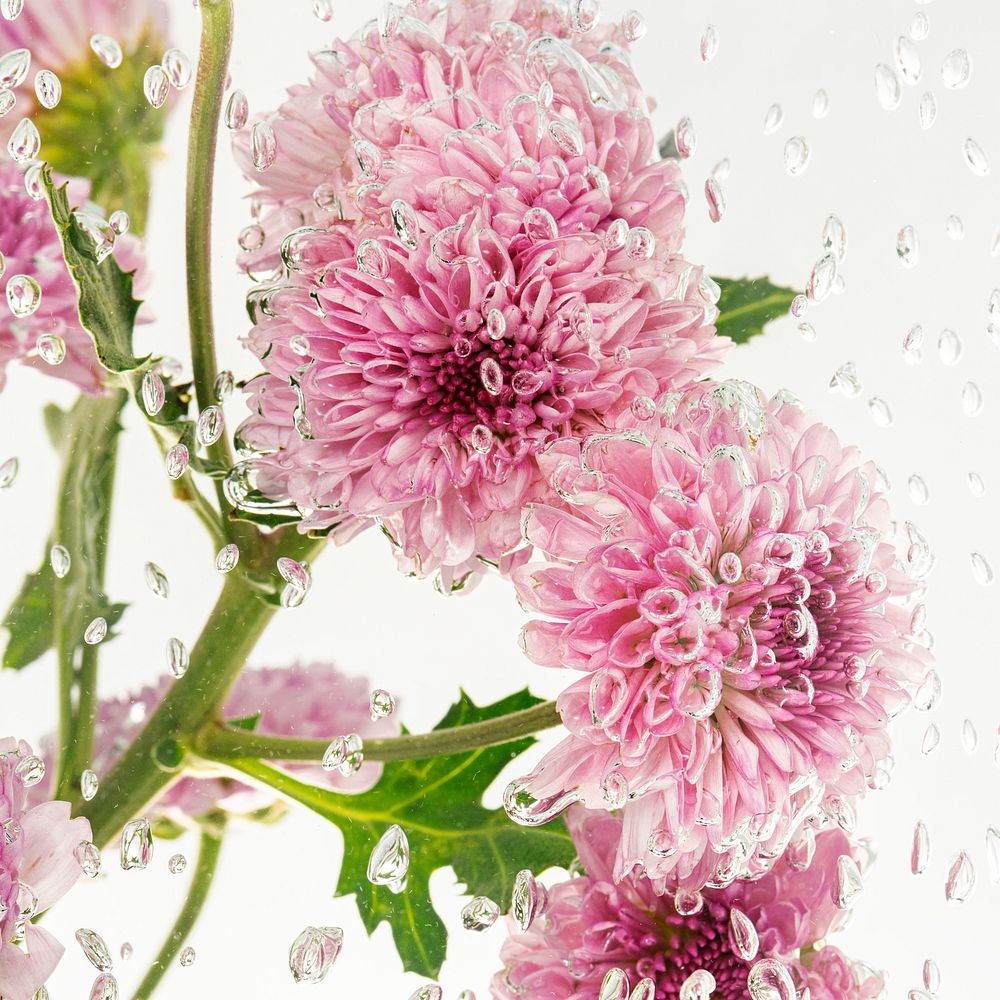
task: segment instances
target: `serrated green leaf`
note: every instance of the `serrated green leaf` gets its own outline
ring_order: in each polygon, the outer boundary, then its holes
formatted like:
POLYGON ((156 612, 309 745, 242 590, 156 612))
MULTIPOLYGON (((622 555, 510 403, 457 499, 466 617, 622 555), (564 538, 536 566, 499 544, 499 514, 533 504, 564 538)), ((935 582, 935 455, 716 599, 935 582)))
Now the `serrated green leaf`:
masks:
POLYGON ((110 602, 103 592, 103 567, 108 515, 120 425, 119 416, 127 396, 122 390, 97 397, 82 396, 67 413, 52 414, 47 421, 53 433, 60 433, 63 470, 55 524, 38 570, 28 575, 2 623, 10 634, 2 662, 5 668, 22 669, 39 658, 56 643, 57 625, 82 645, 85 626, 97 615, 105 617, 111 629, 123 615, 127 605, 110 602), (65 546, 72 559, 67 577, 57 581, 49 563, 49 549, 53 543, 65 546))
MULTIPOLYGON (((537 873, 554 866, 568 867, 576 852, 561 819, 537 828, 519 827, 501 810, 484 809, 481 797, 505 765, 535 742, 530 736, 503 745, 424 760, 386 763, 381 780, 372 790, 359 795, 344 795, 305 784, 258 761, 234 761, 233 766, 267 783, 341 827, 344 838, 344 859, 336 890, 338 896, 354 895, 365 927, 371 934, 382 921, 389 922, 404 969, 432 978, 437 976, 446 954, 446 932, 430 901, 429 880, 434 871, 450 865, 469 893, 491 897, 504 909, 508 908, 515 874, 526 867, 537 873), (367 866, 371 852, 384 832, 395 823, 405 831, 411 850, 406 889, 398 895, 367 881, 367 866)), ((435 729, 444 729, 494 718, 535 705, 540 701, 524 690, 486 707, 477 707, 464 693, 435 729)))
POLYGON ((721 294, 717 304, 720 314, 715 324, 718 334, 730 337, 737 344, 745 343, 753 337, 762 334, 767 323, 787 313, 793 299, 798 293, 794 290, 772 284, 767 277, 734 279, 715 277, 721 289, 721 294))
POLYGON ((80 321, 94 341, 99 361, 109 372, 120 373, 135 370, 145 361, 134 356, 132 345, 135 318, 140 304, 132 295, 133 275, 122 271, 112 254, 98 264, 92 242, 77 220, 69 203, 67 184, 55 187, 50 168, 46 166, 41 173, 41 180, 61 242, 66 263, 77 287, 80 321))

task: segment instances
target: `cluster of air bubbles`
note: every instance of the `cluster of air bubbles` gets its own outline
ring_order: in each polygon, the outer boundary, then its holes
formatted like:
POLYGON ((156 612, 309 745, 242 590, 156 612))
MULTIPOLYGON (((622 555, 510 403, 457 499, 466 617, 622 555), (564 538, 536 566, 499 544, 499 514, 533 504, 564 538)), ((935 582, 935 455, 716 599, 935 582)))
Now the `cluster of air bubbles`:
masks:
POLYGON ((182 90, 188 86, 192 78, 193 70, 190 59, 179 49, 171 48, 164 53, 160 63, 148 67, 144 75, 143 84, 143 92, 146 100, 153 109, 160 109, 165 103, 171 89, 182 90))
POLYGON ((318 983, 323 981, 339 954, 343 943, 343 932, 340 928, 325 926, 318 927, 308 926, 296 937, 289 950, 288 964, 295 983, 318 983))
POLYGON ((345 777, 353 775, 360 769, 364 762, 364 752, 362 739, 358 734, 354 733, 337 737, 331 741, 324 753, 321 763, 322 768, 326 771, 337 771, 345 777))

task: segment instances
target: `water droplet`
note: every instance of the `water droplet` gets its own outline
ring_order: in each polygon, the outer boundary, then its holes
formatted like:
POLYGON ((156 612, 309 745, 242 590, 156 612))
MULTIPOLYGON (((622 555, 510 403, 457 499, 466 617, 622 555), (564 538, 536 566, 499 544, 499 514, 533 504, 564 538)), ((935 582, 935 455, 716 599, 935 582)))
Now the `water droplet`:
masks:
POLYGON ((480 379, 484 387, 489 394, 494 396, 499 395, 503 387, 503 372, 498 363, 494 358, 490 357, 483 360, 480 365, 480 379))
POLYGON ((841 855, 837 861, 837 884, 835 892, 835 904, 842 909, 850 908, 863 888, 861 873, 855 860, 847 855, 841 855))
POLYGON ((397 825, 392 825, 383 834, 373 850, 369 859, 367 870, 368 881, 375 885, 390 885, 400 883, 406 878, 410 862, 409 845, 405 832, 397 825))
POLYGON ((894 46, 894 53, 896 66, 904 83, 912 86, 918 82, 922 74, 921 61, 917 47, 911 39, 905 36, 898 36, 894 46))
POLYGON ((944 59, 941 66, 941 75, 942 83, 948 88, 954 90, 961 89, 968 85, 972 72, 972 60, 965 49, 956 49, 949 53, 944 59))
POLYGON ((963 411, 966 416, 975 416, 982 412, 983 404, 983 398, 982 393, 977 384, 970 381, 965 384, 962 391, 962 407, 963 411))
POLYGON ((837 258, 831 253, 823 256, 814 266, 810 274, 807 285, 806 292, 809 299, 814 302, 823 302, 831 292, 837 273, 837 258))
POLYGON ((23 9, 24 0, 3 0, 0 3, 0 13, 6 20, 13 21, 20 15, 23 9))
POLYGON ((921 746, 921 752, 925 755, 929 755, 939 745, 940 739, 940 732, 938 726, 932 723, 926 730, 922 739, 921 746))
POLYGON ((443 990, 438 984, 425 984, 412 993, 408 1000, 443 1000, 443 990))
POLYGON ((37 128, 29 118, 23 118, 13 131, 8 142, 8 153, 15 162, 22 164, 37 158, 41 147, 41 139, 37 128))
POLYGON ((979 176, 987 176, 990 171, 990 164, 988 156, 976 140, 968 137, 963 144, 962 151, 966 164, 973 173, 979 176))
POLYGON ((875 69, 875 82, 877 98, 882 108, 886 110, 895 110, 899 105, 901 98, 901 89, 899 80, 895 72, 888 66, 884 64, 878 64, 875 69))
POLYGON ((220 403, 224 402, 232 393, 235 387, 235 378, 232 371, 228 370, 222 370, 217 375, 213 383, 213 397, 220 403))
POLYGON ((340 952, 343 941, 343 930, 335 927, 317 927, 307 926, 296 938, 289 950, 289 968, 296 983, 319 983, 325 978, 340 952))
POLYGON ((314 16, 320 21, 325 23, 330 21, 333 16, 333 5, 332 0, 313 0, 312 5, 312 11, 314 16))
POLYGON ((194 964, 196 957, 196 953, 194 948, 190 946, 185 946, 181 951, 179 957, 179 964, 183 967, 189 967, 194 964))
POLYGON ((210 405, 200 412, 196 426, 196 435, 199 442, 205 446, 209 446, 218 441, 222 434, 224 427, 224 419, 222 409, 215 405, 210 405))
POLYGON ((44 778, 46 768, 44 760, 36 755, 30 755, 17 762, 14 772, 21 785, 26 788, 36 785, 44 778))
POLYGON ((21 85, 27 77, 31 62, 31 52, 26 48, 20 48, 11 51, 0 57, 0 87, 12 89, 21 85))
POLYGON ((495 441, 492 431, 486 426, 482 424, 475 424, 471 430, 469 440, 474 450, 480 454, 488 454, 493 448, 495 441))
POLYGON ((143 92, 146 100, 155 110, 162 107, 166 101, 170 87, 170 82, 166 72, 162 66, 158 64, 149 67, 145 73, 143 81, 143 92))
POLYGON ((946 232, 949 238, 955 241, 961 240, 964 236, 964 225, 960 217, 953 215, 949 215, 946 221, 946 232))
POLYGON ((224 116, 225 126, 232 131, 236 131, 245 127, 249 116, 249 105, 246 95, 242 90, 237 88, 232 91, 227 101, 224 116))
POLYGON ((643 38, 647 31, 647 25, 641 13, 634 9, 627 9, 622 17, 621 26, 622 34, 626 41, 631 44, 637 42, 643 38))
POLYGON ((699 51, 702 62, 707 64, 713 60, 717 54, 719 41, 718 34, 718 30, 713 24, 707 25, 701 38, 699 51))
POLYGON ((269 123, 261 121, 254 124, 251 131, 251 156, 254 167, 258 172, 263 172, 270 168, 276 160, 278 151, 277 140, 272 127, 269 123))
POLYGON ((910 20, 909 31, 910 37, 917 41, 920 41, 926 38, 929 32, 929 21, 926 14, 921 11, 917 11, 910 20))
POLYGON ((909 491, 912 500, 916 503, 922 505, 928 503, 929 499, 929 491, 926 483, 921 476, 914 474, 909 477, 908 483, 909 491))
POLYGON ((955 332, 945 327, 939 336, 938 341, 938 354, 943 363, 950 366, 956 365, 962 357, 963 350, 961 340, 955 332))
POLYGON ((36 73, 34 84, 36 96, 40 105, 47 109, 53 109, 58 105, 62 95, 62 87, 61 82, 56 74, 49 70, 42 70, 36 73))
POLYGON ((803 173, 808 167, 811 156, 811 150, 806 140, 800 136, 793 136, 785 142, 783 154, 786 173, 791 176, 797 176, 803 173))
POLYGON ((493 22, 490 27, 490 36, 492 41, 504 55, 509 55, 522 49, 525 45, 528 37, 524 28, 512 21, 499 20, 493 22))
POLYGON ((590 31, 599 23, 601 13, 599 3, 595 0, 571 0, 570 7, 570 24, 574 32, 584 33, 590 31))
POLYGON ((789 973, 784 965, 774 959, 762 959, 752 966, 749 973, 747 983, 751 1000, 796 1000, 797 994, 789 973))
POLYGON ((692 973, 683 983, 679 992, 679 1000, 710 1000, 716 986, 716 980, 710 972, 704 969, 699 969, 692 973))
POLYGON ((66 354, 66 344, 60 336, 53 334, 43 334, 36 339, 36 348, 43 361, 52 366, 57 366, 64 361, 66 354))
POLYGON ((163 55, 161 64, 171 86, 178 90, 184 90, 192 80, 192 63, 186 54, 177 48, 170 48, 163 55))
POLYGON ((858 376, 854 362, 848 361, 839 367, 830 378, 829 387, 831 392, 839 392, 850 398, 857 398, 863 390, 863 384, 858 376))
POLYGON ((59 579, 65 578, 69 572, 71 567, 71 558, 70 554, 66 548, 59 544, 54 544, 50 550, 50 565, 55 576, 59 579))
POLYGON ((94 931, 86 928, 81 928, 76 931, 75 936, 86 958, 100 972, 110 972, 113 968, 113 962, 108 948, 102 937, 94 931))
POLYGON ((75 211, 73 215, 73 219, 87 240, 86 250, 88 255, 98 263, 102 263, 112 252, 114 248, 117 234, 105 219, 92 213, 83 211, 75 211))
POLYGON ((984 496, 986 492, 986 488, 985 483, 980 475, 974 471, 967 474, 967 481, 969 489, 973 496, 978 498, 984 496))
POLYGON ((959 904, 965 902, 971 896, 975 886, 975 870, 967 853, 963 850, 957 854, 949 869, 945 885, 945 897, 948 903, 959 904))
POLYGON ((706 180, 704 190, 707 203, 709 217, 712 222, 717 223, 724 218, 727 206, 724 192, 720 184, 713 176, 706 180))
POLYGON ((391 217, 395 234, 397 238, 407 249, 412 250, 416 249, 418 244, 417 239, 419 231, 419 224, 415 212, 409 203, 401 199, 395 199, 391 205, 391 217))
POLYGON ((607 972, 598 995, 598 1000, 627 1000, 629 993, 629 980, 624 970, 618 967, 614 967, 607 972))
POLYGON ((218 572, 223 573, 227 573, 233 570, 239 561, 240 555, 240 551, 238 547, 235 543, 229 543, 219 550, 215 560, 215 567, 218 572))
POLYGON ((143 407, 149 416, 154 416, 159 413, 165 402, 165 387, 161 377, 156 371, 149 370, 144 374, 141 385, 141 392, 143 407))
POLYGON ((913 698, 914 707, 919 711, 930 711, 936 706, 940 699, 942 688, 940 677, 936 670, 928 671, 915 692, 913 698))
POLYGON ((901 228, 897 234, 896 241, 896 250, 897 256, 904 267, 911 268, 917 264, 919 259, 919 242, 917 233, 914 227, 908 225, 901 228))
POLYGON ((879 427, 888 427, 892 425, 893 419, 891 411, 886 401, 880 397, 871 397, 868 402, 868 407, 873 420, 879 427))
POLYGON ((145 869, 153 858, 153 841, 151 829, 148 819, 140 818, 127 823, 122 833, 120 851, 120 863, 123 870, 140 869, 145 869))
POLYGON ((189 461, 189 451, 185 445, 178 443, 170 448, 165 457, 165 467, 168 478, 175 480, 179 478, 184 474, 188 467, 189 461))
POLYGON ((464 906, 461 912, 463 926, 466 930, 481 931, 485 930, 492 926, 498 918, 500 913, 500 908, 497 903, 485 896, 476 896, 464 906))
POLYGON ((103 34, 93 34, 90 39, 90 48, 103 64, 109 68, 118 68, 123 60, 123 53, 120 45, 114 38, 103 34))
POLYGON ((763 127, 763 132, 765 136, 770 135, 777 131, 781 126, 783 119, 783 111, 780 104, 774 103, 768 109, 765 116, 763 127))
POLYGON ((822 244, 825 251, 835 257, 838 263, 844 260, 847 251, 848 241, 846 228, 840 219, 834 215, 830 215, 825 221, 822 232, 822 244))
POLYGON ((930 857, 930 843, 929 836, 926 826, 922 821, 918 821, 915 826, 913 836, 910 861, 911 874, 920 875, 926 870, 930 857))
POLYGON ((647 977, 638 982, 629 997, 629 1000, 655 1000, 656 996, 656 984, 654 980, 647 977))
POLYGON ((629 229, 627 235, 625 246, 626 255, 634 261, 646 261, 652 258, 655 251, 655 236, 648 228, 640 226, 629 229))
POLYGON ((147 562, 144 567, 144 576, 146 585, 151 592, 162 599, 167 599, 169 596, 169 582, 164 572, 159 566, 152 562, 147 562))
POLYGON ((173 676, 178 679, 184 676, 189 666, 189 654, 183 642, 174 636, 167 640, 166 647, 166 656, 168 668, 173 676))
POLYGON ((755 926, 748 916, 741 910, 735 907, 730 910, 729 921, 729 942, 733 952, 745 961, 753 961, 759 950, 759 939, 755 926))
POLYGON ((389 277, 390 263, 387 253, 378 240, 374 239, 365 239, 358 244, 356 260, 358 269, 371 277, 382 279, 389 277))
POLYGON ((395 700, 392 694, 385 689, 379 688, 372 691, 370 698, 370 717, 372 722, 391 716, 395 710, 396 704, 395 700))
POLYGON ((538 885, 531 871, 526 869, 519 871, 514 881, 511 900, 511 914, 517 926, 522 933, 526 932, 534 921, 539 904, 540 894, 538 885))
POLYGON ((89 1000, 118 1000, 119 996, 119 987, 116 979, 112 973, 101 973, 94 979, 89 996, 89 1000))
POLYGON ((690 158, 695 152, 697 145, 697 138, 692 119, 685 115, 678 122, 674 131, 674 142, 678 155, 683 159, 690 158))
POLYGON ((182 853, 176 853, 169 858, 167 866, 168 870, 171 874, 181 874, 186 870, 187 864, 187 859, 182 853))
POLYGON ((345 776, 349 776, 357 772, 363 764, 364 757, 363 750, 363 742, 359 734, 354 733, 342 736, 333 739, 327 748, 322 759, 321 765, 325 771, 337 770, 345 776))
POLYGON ((87 627, 84 633, 84 640, 86 644, 91 645, 99 644, 106 636, 108 631, 108 626, 105 618, 98 616, 93 619, 87 627))
POLYGON ((814 118, 820 120, 826 118, 829 112, 830 103, 828 94, 826 90, 820 88, 814 96, 812 108, 812 114, 814 118))
POLYGON ((995 579, 995 574, 990 564, 984 556, 977 552, 972 552, 970 559, 973 576, 976 582, 982 586, 988 586, 992 585, 995 579))
POLYGON ((91 801, 95 796, 99 788, 99 778, 95 771, 88 768, 82 772, 80 779, 80 788, 82 798, 86 801, 91 801))
POLYGON ((101 854, 97 847, 89 841, 81 841, 74 850, 74 855, 84 875, 89 878, 95 878, 101 871, 101 854))
POLYGON ((978 745, 978 735, 974 723, 969 719, 965 719, 962 724, 961 737, 963 749, 970 755, 975 753, 978 745))
POLYGON ((930 128, 935 122, 937 115, 937 109, 936 100, 932 92, 925 92, 920 99, 918 107, 918 116, 921 129, 926 130, 930 128))

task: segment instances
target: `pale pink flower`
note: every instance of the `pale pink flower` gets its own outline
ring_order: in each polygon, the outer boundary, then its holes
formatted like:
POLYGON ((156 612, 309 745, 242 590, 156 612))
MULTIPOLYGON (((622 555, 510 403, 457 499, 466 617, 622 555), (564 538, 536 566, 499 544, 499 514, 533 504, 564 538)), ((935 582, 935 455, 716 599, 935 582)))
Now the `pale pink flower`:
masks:
MULTIPOLYGON (((47 374, 68 380, 87 393, 100 392, 106 373, 99 363, 91 336, 80 324, 77 291, 63 258, 61 244, 46 201, 35 199, 27 193, 22 170, 10 162, 0 165, 0 244, 5 262, 1 284, 5 285, 17 275, 24 275, 36 281, 41 290, 39 305, 31 315, 17 317, 9 308, 6 299, 0 302, 0 391, 6 382, 6 366, 13 361, 19 361, 47 374), (37 347, 39 336, 59 337, 65 345, 65 358, 55 366, 42 359, 37 347)), ((141 244, 135 237, 127 234, 116 239, 114 257, 125 271, 135 271, 136 293, 140 293, 145 284, 141 244)), ((71 179, 69 189, 70 204, 101 215, 99 208, 86 203, 89 187, 85 180, 71 179)))
MULTIPOLYGON (((255 731, 262 734, 328 740, 352 733, 365 736, 391 737, 399 732, 399 723, 392 717, 371 721, 369 700, 371 689, 366 678, 345 676, 329 663, 295 664, 287 668, 260 668, 243 670, 225 702, 221 715, 225 721, 247 720, 258 716, 255 731)), ((204 815, 217 808, 241 815, 264 809, 275 802, 275 795, 249 786, 230 777, 210 774, 203 776, 186 776, 167 788, 154 807, 155 815, 181 822, 204 815)), ((102 700, 98 707, 95 748, 91 767, 99 777, 109 774, 122 751, 135 739, 172 684, 186 682, 167 676, 129 696, 102 700)), ((365 763, 352 776, 324 770, 317 764, 276 764, 304 781, 345 793, 367 792, 377 781, 382 771, 379 763, 365 763)))
POLYGON ((877 994, 870 989, 881 976, 855 973, 836 949, 823 947, 821 939, 841 925, 844 913, 833 904, 837 859, 844 854, 860 861, 862 856, 837 828, 818 835, 811 864, 781 862, 757 883, 738 882, 724 890, 707 890, 684 901, 680 913, 673 898, 657 895, 650 881, 633 873, 618 881, 612 860, 622 831, 620 818, 575 807, 566 817, 584 872, 548 889, 548 902, 526 932, 518 932, 511 918, 510 935, 500 953, 505 968, 492 979, 492 995, 497 1000, 595 1000, 607 973, 616 967, 626 973, 633 988, 645 977, 654 981, 656 1000, 677 1000, 685 980, 700 969, 711 973, 716 983, 712 1000, 746 1000, 747 976, 755 961, 765 958, 783 962, 796 985, 828 984, 842 991, 813 993, 825 1000, 868 1000, 877 994), (760 944, 755 956, 748 958, 751 948, 729 934, 734 909, 751 924, 760 944))
POLYGON ((508 789, 508 811, 521 822, 540 823, 576 799, 595 809, 623 809, 624 826, 615 866, 619 879, 638 866, 659 886, 721 884, 767 870, 807 815, 851 809, 848 798, 884 781, 890 747, 887 723, 909 703, 909 693, 927 673, 929 656, 911 633, 912 610, 902 606, 916 585, 896 560, 925 558, 921 553, 897 549, 887 503, 876 486, 876 470, 782 394, 768 403, 746 382, 704 383, 677 400, 672 413, 625 434, 559 443, 544 455, 544 470, 558 493, 525 511, 526 537, 550 560, 518 568, 514 579, 521 603, 549 619, 530 621, 523 633, 523 649, 538 664, 582 671, 557 701, 570 736, 545 756, 530 778, 508 789))
POLYGON ((76 848, 91 837, 90 825, 85 818, 70 819, 70 806, 67 802, 49 801, 28 808, 25 780, 33 772, 30 746, 11 738, 0 739, 0 995, 6 1000, 30 1000, 56 967, 65 949, 44 927, 32 923, 33 916, 46 910, 67 892, 80 877, 81 869, 75 855, 76 848))
POLYGON ((520 542, 520 506, 543 490, 537 457, 559 438, 604 430, 713 368, 731 342, 714 334, 715 286, 680 256, 684 200, 676 162, 652 161, 653 137, 642 94, 617 28, 572 35, 553 6, 538 0, 461 1, 407 9, 316 56, 316 74, 271 117, 279 157, 260 177, 261 247, 243 262, 257 273, 279 262, 277 247, 292 225, 311 224, 288 235, 281 252, 282 272, 249 296, 256 321, 248 341, 268 372, 250 384, 252 417, 240 430, 243 443, 260 453, 252 464, 257 487, 270 497, 294 501, 309 528, 323 528, 357 517, 378 520, 397 548, 402 569, 422 575, 442 570, 444 587, 456 586, 483 560, 506 567, 520 542))

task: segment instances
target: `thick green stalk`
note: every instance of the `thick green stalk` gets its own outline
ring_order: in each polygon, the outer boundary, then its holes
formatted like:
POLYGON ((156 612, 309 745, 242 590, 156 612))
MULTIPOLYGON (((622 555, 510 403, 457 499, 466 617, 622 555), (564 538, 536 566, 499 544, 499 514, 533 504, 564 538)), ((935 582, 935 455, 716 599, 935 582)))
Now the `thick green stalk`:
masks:
MULTIPOLYGON (((561 721, 555 703, 550 701, 486 721, 420 734, 406 734, 396 737, 364 740, 364 755, 366 760, 391 761, 419 759, 465 752, 479 748, 500 745, 557 725, 561 721)), ((277 737, 211 724, 199 733, 192 748, 199 756, 218 761, 246 758, 308 762, 321 761, 330 741, 277 737)))
POLYGON ((184 904, 169 934, 156 958, 134 994, 133 1000, 149 1000, 162 978, 176 958, 199 916, 207 898, 216 869, 221 849, 225 820, 221 817, 203 824, 197 862, 184 904))
MULTIPOLYGON (((194 385, 199 411, 215 403, 213 388, 218 369, 215 351, 211 275, 212 253, 212 211, 216 147, 233 32, 233 9, 231 0, 201 0, 202 29, 200 53, 191 114, 187 166, 186 223, 185 237, 188 309, 194 385)), ((223 434, 208 450, 209 457, 228 468, 234 464, 227 436, 223 434)), ((222 511, 229 509, 220 482, 216 482, 222 511)))

